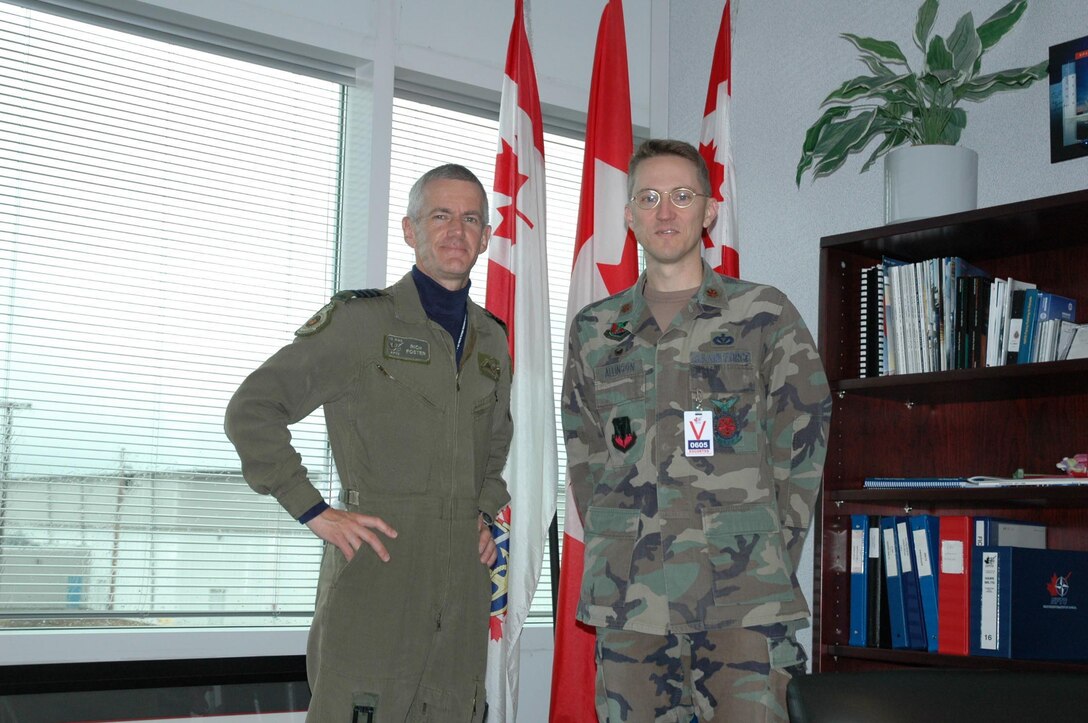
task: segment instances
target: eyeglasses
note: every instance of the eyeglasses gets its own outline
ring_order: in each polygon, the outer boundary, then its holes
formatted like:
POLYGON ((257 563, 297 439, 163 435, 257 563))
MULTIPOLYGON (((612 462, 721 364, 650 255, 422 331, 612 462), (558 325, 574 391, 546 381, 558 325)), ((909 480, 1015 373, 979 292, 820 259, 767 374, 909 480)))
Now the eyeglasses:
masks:
MULTIPOLYGON (((700 194, 689 188, 679 187, 666 194, 673 205, 678 208, 686 208, 691 206, 698 197, 709 197, 709 194, 700 194)), ((662 193, 654 189, 642 189, 629 199, 639 208, 643 210, 652 210, 658 206, 662 198, 662 193)))

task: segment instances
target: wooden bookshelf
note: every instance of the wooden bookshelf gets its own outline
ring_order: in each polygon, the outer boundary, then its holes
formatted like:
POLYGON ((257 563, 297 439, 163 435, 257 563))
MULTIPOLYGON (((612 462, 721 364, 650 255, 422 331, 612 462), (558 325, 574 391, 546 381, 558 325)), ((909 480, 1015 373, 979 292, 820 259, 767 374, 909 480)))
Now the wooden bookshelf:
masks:
POLYGON ((993 275, 1036 282, 1039 288, 1077 299, 1079 323, 1088 317, 1088 190, 832 236, 821 239, 819 341, 834 400, 828 453, 816 531, 817 576, 814 589, 814 669, 823 671, 925 666, 1087 670, 1088 665, 953 656, 848 646, 849 610, 849 514, 953 514, 990 515, 1047 523, 1049 547, 1088 550, 1088 488, 1046 487, 959 489, 865 490, 861 486, 866 476, 1007 476, 1020 467, 1031 473, 1061 474, 1053 465, 1065 456, 1088 451, 1088 359, 904 375, 858 378, 860 272, 886 255, 910 262, 945 256, 959 256, 993 275))

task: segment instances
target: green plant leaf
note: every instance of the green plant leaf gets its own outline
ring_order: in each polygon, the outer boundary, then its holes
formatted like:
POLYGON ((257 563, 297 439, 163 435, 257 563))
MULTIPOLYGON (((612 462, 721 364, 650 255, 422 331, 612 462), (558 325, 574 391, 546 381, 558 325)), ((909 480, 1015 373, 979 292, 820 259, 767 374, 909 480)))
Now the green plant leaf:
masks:
POLYGON ((952 71, 954 59, 943 38, 939 35, 935 35, 930 39, 925 61, 925 70, 924 74, 935 75, 943 71, 948 72, 952 71))
POLYGON ((925 52, 929 34, 932 30, 933 25, 935 21, 938 9, 938 0, 925 0, 919 9, 913 38, 916 46, 919 50, 925 52))
POLYGON ((971 77, 977 72, 976 63, 981 57, 983 50, 981 41, 975 29, 972 15, 969 11, 960 18, 948 40, 948 49, 953 57, 952 67, 961 83, 971 77))
POLYGON ((984 51, 988 49, 997 43, 1004 35, 1008 33, 1018 21, 1025 11, 1027 6, 1027 0, 1013 0, 992 15, 978 27, 978 34, 984 51))
POLYGON ((858 57, 868 68, 873 75, 882 77, 896 75, 895 71, 890 68, 878 58, 870 54, 862 54, 858 57))
POLYGON ((813 168, 813 177, 817 178, 828 175, 841 167, 849 155, 864 148, 878 134, 872 127, 876 115, 875 111, 869 110, 841 122, 829 125, 818 144, 817 149, 822 157, 813 168))
POLYGON ((878 77, 860 76, 844 83, 840 88, 835 90, 825 99, 821 105, 842 102, 854 102, 867 98, 886 101, 910 95, 915 87, 915 80, 912 74, 878 77))
POLYGON ((826 126, 849 113, 851 109, 847 106, 837 106, 827 109, 813 125, 807 130, 803 144, 801 157, 798 163, 796 174, 796 184, 799 186, 802 175, 815 161, 814 152, 820 137, 826 126))
POLYGON ((906 65, 907 61, 897 44, 891 41, 883 41, 859 36, 849 33, 844 33, 840 35, 852 43, 864 53, 868 53, 887 63, 906 65))
POLYGON ((957 94, 960 99, 975 102, 979 102, 998 92, 1020 89, 1028 86, 1036 81, 1047 77, 1048 71, 1048 61, 1044 61, 1033 66, 1005 70, 976 77, 959 89, 957 94))

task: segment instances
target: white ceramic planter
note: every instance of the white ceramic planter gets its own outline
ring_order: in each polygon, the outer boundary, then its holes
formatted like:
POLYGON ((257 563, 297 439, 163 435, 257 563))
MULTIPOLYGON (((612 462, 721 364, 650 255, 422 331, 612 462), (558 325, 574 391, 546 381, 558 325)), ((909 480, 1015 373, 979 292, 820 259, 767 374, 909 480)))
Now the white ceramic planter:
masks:
POLYGON ((892 223, 976 209, 977 205, 977 186, 978 156, 975 151, 959 146, 939 145, 902 146, 888 153, 884 158, 885 180, 885 223, 892 223))

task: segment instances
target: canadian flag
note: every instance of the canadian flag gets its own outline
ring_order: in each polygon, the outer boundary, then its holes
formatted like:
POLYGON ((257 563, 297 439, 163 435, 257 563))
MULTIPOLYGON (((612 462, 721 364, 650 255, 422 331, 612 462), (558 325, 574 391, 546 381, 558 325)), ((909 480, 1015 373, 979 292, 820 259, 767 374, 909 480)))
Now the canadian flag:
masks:
POLYGON ((735 194, 735 175, 731 139, 731 3, 727 0, 723 13, 712 61, 699 149, 710 171, 711 195, 720 202, 716 223, 703 233, 704 247, 703 257, 717 272, 734 277, 739 276, 739 262, 735 194))
POLYGON ((505 473, 512 499, 491 529, 499 547, 499 558, 492 570, 491 639, 489 643, 486 682, 489 722, 515 721, 518 688, 520 635, 539 579, 547 533, 556 505, 557 457, 551 355, 545 224, 545 170, 543 130, 535 71, 525 25, 522 0, 515 0, 515 15, 509 41, 500 109, 499 137, 494 186, 494 205, 498 217, 489 248, 486 307, 507 323, 511 357, 515 362, 510 407, 515 426, 505 473))
MULTIPOLYGON (((566 326, 585 305, 632 286, 638 277, 637 245, 632 233, 626 227, 623 212, 627 199, 627 168, 633 149, 629 80, 622 0, 609 0, 604 8, 597 37, 590 91, 580 204, 566 326)), ((595 631, 575 619, 584 563, 584 532, 568 485, 556 624, 549 720, 553 723, 583 723, 596 720, 594 705, 595 660, 594 655, 595 631)))

